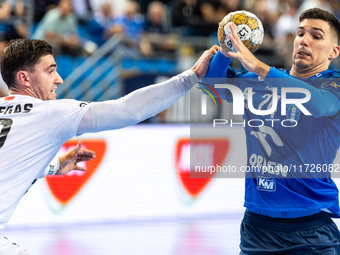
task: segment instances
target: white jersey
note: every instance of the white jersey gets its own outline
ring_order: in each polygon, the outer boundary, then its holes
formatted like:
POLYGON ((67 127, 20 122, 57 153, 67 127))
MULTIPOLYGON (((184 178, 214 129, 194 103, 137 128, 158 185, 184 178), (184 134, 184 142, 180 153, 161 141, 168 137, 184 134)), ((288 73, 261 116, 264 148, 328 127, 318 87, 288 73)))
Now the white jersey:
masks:
POLYGON ((12 95, 0 99, 0 229, 4 227, 9 220, 21 198, 31 186, 33 181, 46 175, 45 170, 58 151, 65 142, 76 135, 91 132, 96 132, 121 128, 137 123, 166 109, 187 92, 198 80, 197 76, 191 69, 162 83, 145 87, 119 99, 93 103, 82 102, 69 99, 46 101, 23 95, 12 95))
POLYGON ((80 120, 89 108, 85 103, 73 100, 62 100, 44 101, 27 96, 19 95, 0 98, 0 207, 0 229, 9 219, 21 198, 30 187, 33 181, 44 176, 44 170, 54 157, 62 145, 76 134, 80 120))

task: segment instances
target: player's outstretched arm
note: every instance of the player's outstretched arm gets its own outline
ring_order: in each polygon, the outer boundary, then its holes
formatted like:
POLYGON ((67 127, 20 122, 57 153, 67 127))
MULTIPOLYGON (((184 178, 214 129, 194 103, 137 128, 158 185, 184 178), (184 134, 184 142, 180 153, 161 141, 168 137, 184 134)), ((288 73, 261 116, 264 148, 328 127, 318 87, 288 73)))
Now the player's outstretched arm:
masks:
POLYGON ((228 35, 233 45, 237 51, 236 53, 234 52, 230 52, 228 53, 223 50, 221 51, 226 57, 230 58, 230 57, 239 59, 239 60, 243 66, 247 71, 255 73, 259 76, 263 78, 265 78, 269 72, 270 68, 271 67, 267 65, 256 58, 242 42, 238 36, 237 33, 236 27, 234 23, 231 23, 229 26, 232 33, 228 35))
POLYGON ((190 90, 191 87, 204 77, 207 72, 211 59, 218 50, 212 50, 210 53, 207 49, 201 56, 192 68, 164 82, 139 89, 117 100, 112 100, 101 102, 92 103, 89 110, 86 112, 79 125, 77 135, 90 132, 97 132, 107 130, 111 130, 126 127, 135 124, 155 115, 171 106, 175 102, 190 90))

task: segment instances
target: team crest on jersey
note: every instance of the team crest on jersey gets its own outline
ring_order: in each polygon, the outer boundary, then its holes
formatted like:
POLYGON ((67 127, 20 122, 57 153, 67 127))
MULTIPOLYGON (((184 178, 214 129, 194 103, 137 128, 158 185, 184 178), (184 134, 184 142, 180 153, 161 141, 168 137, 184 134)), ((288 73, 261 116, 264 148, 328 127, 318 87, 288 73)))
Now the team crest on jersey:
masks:
POLYGON ((276 190, 276 181, 275 183, 274 179, 267 177, 259 177, 261 176, 257 177, 257 189, 259 190, 272 192, 276 190))

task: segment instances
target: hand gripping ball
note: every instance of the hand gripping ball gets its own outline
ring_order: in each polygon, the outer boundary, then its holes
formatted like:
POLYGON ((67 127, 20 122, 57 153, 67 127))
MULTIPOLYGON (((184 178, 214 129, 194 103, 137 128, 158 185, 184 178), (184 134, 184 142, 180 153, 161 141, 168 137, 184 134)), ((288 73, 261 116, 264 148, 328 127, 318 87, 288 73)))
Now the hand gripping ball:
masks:
POLYGON ((236 25, 237 33, 239 37, 245 46, 253 53, 259 48, 263 40, 264 30, 261 22, 256 15, 246 11, 238 11, 227 14, 219 24, 218 33, 218 39, 222 48, 228 52, 237 52, 227 34, 231 34, 231 31, 229 27, 230 23, 232 22, 236 25))

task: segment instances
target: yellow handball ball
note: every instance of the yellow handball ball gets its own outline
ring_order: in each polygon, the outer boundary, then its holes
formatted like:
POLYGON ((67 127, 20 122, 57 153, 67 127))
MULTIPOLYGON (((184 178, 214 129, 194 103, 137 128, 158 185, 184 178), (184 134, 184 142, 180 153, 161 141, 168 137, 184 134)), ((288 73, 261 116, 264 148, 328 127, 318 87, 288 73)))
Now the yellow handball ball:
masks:
POLYGON ((228 52, 237 52, 228 36, 231 32, 229 26, 232 21, 236 26, 237 33, 239 37, 245 46, 253 53, 259 48, 263 40, 264 30, 261 22, 255 14, 245 11, 235 11, 225 16, 219 24, 218 33, 218 39, 220 44, 222 48, 228 52))

